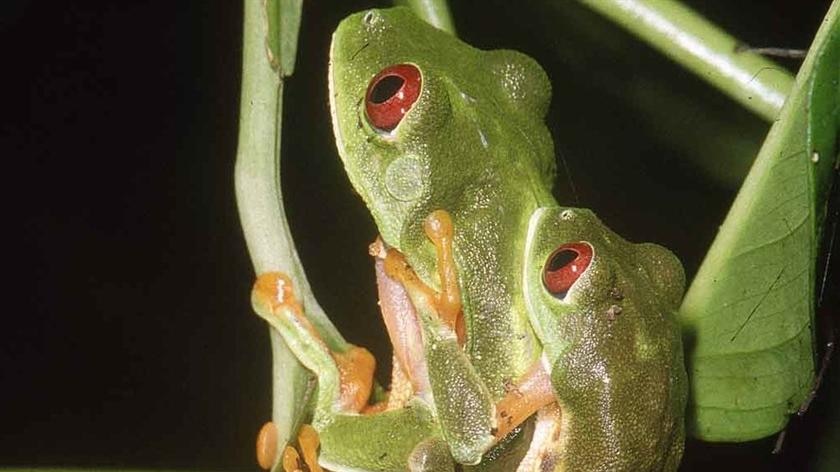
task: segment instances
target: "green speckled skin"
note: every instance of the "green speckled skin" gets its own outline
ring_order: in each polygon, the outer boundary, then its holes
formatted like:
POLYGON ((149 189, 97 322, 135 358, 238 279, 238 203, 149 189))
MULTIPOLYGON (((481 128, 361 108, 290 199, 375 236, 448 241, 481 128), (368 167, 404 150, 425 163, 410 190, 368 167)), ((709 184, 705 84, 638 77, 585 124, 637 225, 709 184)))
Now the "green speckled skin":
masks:
MULTIPOLYGON (((366 202, 386 243, 400 250, 424 282, 438 288, 435 252, 423 230, 423 221, 433 210, 444 209, 451 214, 455 229, 454 250, 467 330, 465 353, 471 367, 463 371, 463 378, 471 382, 476 373, 481 386, 468 385, 480 394, 484 390, 494 402, 542 355, 563 412, 565 446, 548 461, 558 471, 649 471, 677 469, 683 448, 683 416, 686 388, 680 337, 673 312, 682 294, 684 278, 680 264, 672 254, 657 245, 628 243, 605 227, 590 211, 560 208, 549 192, 554 176, 553 143, 543 120, 550 100, 550 84, 543 70, 529 57, 513 51, 480 51, 420 21, 407 9, 363 11, 344 20, 334 34, 331 53, 330 92, 336 144, 352 184, 366 202), (365 93, 372 78, 387 66, 410 62, 420 70, 423 85, 418 99, 393 131, 386 134, 371 127, 365 115, 365 93), (540 277, 544 261, 559 243, 586 240, 596 249, 592 264, 563 302, 546 293, 540 277), (622 312, 608 321, 606 311, 617 304, 622 312), (575 215, 567 221, 560 219, 566 209, 575 215)), ((447 413, 440 398, 435 398, 438 413, 457 416, 438 419, 449 441, 451 423, 468 422, 462 431, 479 424, 467 413, 447 413)), ((427 359, 433 383, 439 361, 432 356, 427 359)), ((449 368, 452 380, 461 372, 449 368)))
POLYGON ((531 318, 540 338, 545 340, 545 364, 550 368, 552 382, 567 425, 568 439, 559 459, 569 471, 675 471, 682 456, 684 438, 684 414, 687 386, 680 332, 675 314, 683 292, 684 278, 682 266, 672 253, 657 245, 629 243, 606 227, 588 210, 565 208, 542 208, 532 216, 525 250, 529 261, 524 270, 525 296, 531 318), (555 249, 562 244, 584 241, 594 249, 590 265, 563 298, 557 298, 547 291, 542 282, 543 266, 555 249))
POLYGON ((454 247, 462 291, 468 338, 467 350, 475 368, 495 397, 503 395, 504 385, 519 376, 539 356, 539 347, 517 293, 521 293, 520 277, 510 269, 521 266, 524 229, 531 211, 551 200, 549 191, 554 172, 553 143, 542 121, 550 98, 550 84, 543 70, 532 59, 514 51, 480 51, 421 21, 405 8, 363 12, 346 18, 334 33, 331 56, 331 102, 338 149, 351 182, 368 205, 385 242, 403 252, 416 272, 430 285, 437 286, 434 248, 423 232, 424 217, 438 208, 450 211, 456 229, 454 247), (368 83, 383 67, 409 62, 421 69, 423 85, 420 97, 391 136, 383 136, 367 123, 363 102, 368 83))

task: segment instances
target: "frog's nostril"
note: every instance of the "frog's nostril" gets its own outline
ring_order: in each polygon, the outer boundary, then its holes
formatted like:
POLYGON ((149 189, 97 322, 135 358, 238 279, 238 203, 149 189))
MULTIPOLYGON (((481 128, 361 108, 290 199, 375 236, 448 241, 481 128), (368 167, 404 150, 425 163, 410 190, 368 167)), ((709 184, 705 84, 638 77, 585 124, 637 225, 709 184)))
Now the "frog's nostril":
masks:
POLYGON ((410 64, 398 64, 387 67, 379 72, 370 82, 366 95, 365 111, 369 122, 372 126, 382 131, 391 131, 400 123, 403 117, 411 108, 420 95, 422 81, 419 69, 415 66, 410 64))
POLYGON ((375 14, 376 13, 372 10, 366 13, 363 17, 363 23, 367 26, 368 26, 373 22, 373 18, 375 14))

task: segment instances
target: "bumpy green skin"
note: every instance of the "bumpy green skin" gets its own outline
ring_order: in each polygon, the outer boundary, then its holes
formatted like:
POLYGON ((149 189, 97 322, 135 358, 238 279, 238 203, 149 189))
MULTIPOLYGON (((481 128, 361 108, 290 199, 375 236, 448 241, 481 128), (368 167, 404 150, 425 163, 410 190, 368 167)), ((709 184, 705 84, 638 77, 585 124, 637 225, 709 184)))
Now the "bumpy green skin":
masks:
POLYGON ((680 333, 675 314, 683 292, 684 276, 681 264, 668 250, 653 244, 631 244, 608 229, 588 210, 565 208, 543 208, 532 216, 525 248, 528 261, 524 275, 529 313, 540 338, 545 340, 545 360, 569 431, 568 441, 558 460, 565 463, 566 471, 647 471, 676 470, 682 455, 684 439, 684 414, 687 384, 680 333), (588 268, 562 299, 552 295, 542 283, 544 265, 558 245, 586 241, 593 249, 593 257, 588 268))
MULTIPOLYGON (((480 51, 418 20, 407 9, 370 10, 346 18, 333 35, 330 78, 331 106, 338 149, 351 182, 367 204, 386 243, 400 250, 421 278, 432 286, 438 286, 434 248, 423 232, 423 220, 434 210, 445 209, 452 215, 455 229, 454 249, 467 328, 467 367, 452 369, 430 356, 427 360, 433 388, 463 381, 480 401, 480 408, 456 409, 457 399, 441 398, 437 388, 434 401, 443 436, 457 462, 468 463, 484 451, 463 443, 452 431, 452 425, 463 424, 458 433, 487 422, 475 414, 503 396, 506 388, 543 356, 564 414, 566 445, 550 462, 559 470, 676 470, 683 447, 683 413, 686 389, 680 337, 672 313, 681 296, 684 282, 680 263, 667 251, 655 245, 632 245, 619 238, 585 210, 573 210, 574 218, 564 223, 556 217, 564 213, 549 193, 554 175, 553 144, 543 120, 550 98, 550 83, 537 62, 514 51, 480 51), (370 80, 385 67, 410 62, 422 72, 422 94, 397 127, 386 135, 372 127, 365 116, 364 97, 370 80), (539 273, 546 258, 561 241, 588 241, 596 250, 592 266, 562 303, 545 292, 539 273), (603 316, 613 304, 623 311, 611 322, 603 316)), ((492 450, 476 470, 492 470, 492 450)))

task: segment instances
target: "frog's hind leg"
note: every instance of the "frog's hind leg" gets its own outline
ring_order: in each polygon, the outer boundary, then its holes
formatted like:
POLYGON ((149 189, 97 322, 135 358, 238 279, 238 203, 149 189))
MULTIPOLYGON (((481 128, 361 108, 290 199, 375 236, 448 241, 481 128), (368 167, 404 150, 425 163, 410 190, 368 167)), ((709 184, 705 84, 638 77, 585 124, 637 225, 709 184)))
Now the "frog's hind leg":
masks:
POLYGON ((375 359, 366 349, 351 345, 344 352, 334 352, 330 350, 304 312, 294 293, 290 277, 278 272, 270 272, 259 275, 252 291, 252 304, 257 314, 264 319, 280 333, 291 350, 304 366, 318 377, 318 407, 315 413, 360 412, 367 404, 372 390, 375 359))

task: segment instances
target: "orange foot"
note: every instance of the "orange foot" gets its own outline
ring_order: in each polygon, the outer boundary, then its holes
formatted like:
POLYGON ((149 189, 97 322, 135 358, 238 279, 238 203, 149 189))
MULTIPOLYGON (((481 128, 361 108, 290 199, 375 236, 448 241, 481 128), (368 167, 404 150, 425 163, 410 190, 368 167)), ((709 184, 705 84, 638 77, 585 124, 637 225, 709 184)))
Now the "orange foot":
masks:
MULTIPOLYGON (((312 426, 303 424, 298 434, 298 450, 291 446, 285 448, 282 459, 282 463, 284 472, 302 472, 306 470, 310 472, 324 472, 317 462, 317 451, 320 444, 318 434, 312 426)), ((267 470, 272 468, 276 460, 277 428, 272 422, 267 422, 261 429, 257 438, 257 461, 260 467, 267 470)))
POLYGON ((259 275, 253 289, 253 297, 259 301, 259 305, 268 308, 271 317, 293 316, 306 331, 311 339, 331 355, 337 365, 340 376, 340 396, 339 403, 344 411, 360 412, 367 404, 372 391, 375 359, 371 353, 362 347, 350 345, 343 351, 332 351, 323 340, 315 327, 306 316, 294 292, 291 279, 285 274, 278 272, 269 272, 259 275))
POLYGON ((256 448, 256 455, 259 466, 263 469, 269 469, 274 465, 277 454, 277 429, 273 422, 269 421, 264 424, 257 435, 256 448))
MULTIPOLYGON (((298 435, 298 446, 303 457, 303 461, 310 472, 323 472, 323 470, 317 462, 317 451, 320 444, 318 434, 312 426, 304 424, 302 425, 298 435)), ((298 472, 303 470, 299 455, 295 449, 287 446, 284 456, 283 461, 284 472, 298 472), (289 454, 290 450, 292 454, 289 454)))

